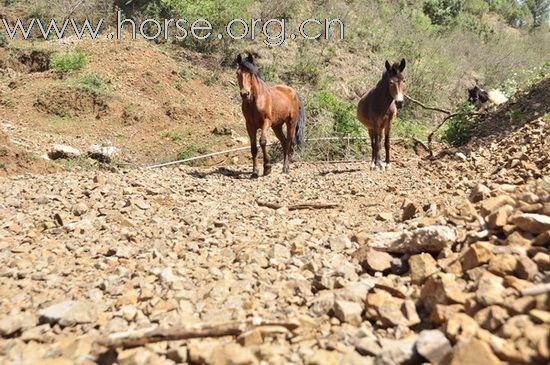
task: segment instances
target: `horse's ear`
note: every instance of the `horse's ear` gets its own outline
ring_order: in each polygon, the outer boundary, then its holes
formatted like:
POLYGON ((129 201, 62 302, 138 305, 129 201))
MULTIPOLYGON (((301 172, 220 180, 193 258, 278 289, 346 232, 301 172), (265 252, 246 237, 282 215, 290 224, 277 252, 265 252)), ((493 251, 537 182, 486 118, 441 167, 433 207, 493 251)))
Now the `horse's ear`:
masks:
POLYGON ((399 68, 400 72, 403 72, 406 66, 406 60, 403 58, 400 63, 399 68))
POLYGON ((242 64, 242 55, 239 53, 236 59, 237 64, 240 65, 242 64))
POLYGON ((252 54, 250 53, 248 53, 247 60, 249 62, 253 64, 254 64, 254 59, 252 54))
POLYGON ((391 69, 391 65, 386 59, 385 63, 385 67, 387 71, 390 71, 391 69))

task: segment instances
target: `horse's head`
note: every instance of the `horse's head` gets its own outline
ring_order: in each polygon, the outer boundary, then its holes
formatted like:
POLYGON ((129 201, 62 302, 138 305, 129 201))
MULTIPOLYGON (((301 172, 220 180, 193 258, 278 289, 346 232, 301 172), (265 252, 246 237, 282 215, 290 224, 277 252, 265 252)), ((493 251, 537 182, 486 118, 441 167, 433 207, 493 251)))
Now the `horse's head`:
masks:
POLYGON ((406 62, 403 58, 400 63, 395 63, 392 65, 387 61, 385 62, 386 72, 386 79, 388 83, 388 88, 391 96, 396 104, 397 108, 401 108, 404 104, 404 97, 406 88, 405 79, 403 73, 406 66, 406 62))
POLYGON ((259 76, 259 70, 251 53, 249 53, 244 59, 240 53, 237 57, 237 70, 236 72, 239 85, 241 98, 244 100, 250 100, 253 96, 253 86, 255 77, 259 76))

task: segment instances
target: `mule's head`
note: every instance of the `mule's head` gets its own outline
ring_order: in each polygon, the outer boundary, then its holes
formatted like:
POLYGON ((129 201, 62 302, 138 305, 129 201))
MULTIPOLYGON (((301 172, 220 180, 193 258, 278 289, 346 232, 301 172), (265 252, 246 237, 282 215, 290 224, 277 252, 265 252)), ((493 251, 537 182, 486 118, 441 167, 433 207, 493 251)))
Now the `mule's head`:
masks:
POLYGON ((237 71, 236 71, 240 92, 241 98, 244 100, 250 100, 253 95, 253 85, 255 77, 259 75, 259 70, 252 55, 250 53, 244 57, 240 54, 237 57, 237 71))
POLYGON ((388 88, 391 96, 396 104, 397 108, 403 107, 404 103, 404 98, 406 87, 405 80, 403 72, 406 66, 406 62, 403 58, 400 63, 394 63, 392 66, 387 60, 385 63, 386 71, 385 75, 388 83, 388 88))

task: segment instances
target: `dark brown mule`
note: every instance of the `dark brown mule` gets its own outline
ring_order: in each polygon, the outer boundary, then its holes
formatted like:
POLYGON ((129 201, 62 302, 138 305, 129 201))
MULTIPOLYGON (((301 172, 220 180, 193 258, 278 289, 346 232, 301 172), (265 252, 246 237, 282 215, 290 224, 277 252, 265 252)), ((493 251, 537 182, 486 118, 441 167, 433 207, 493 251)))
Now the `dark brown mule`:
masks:
POLYGON ((293 146, 302 144, 304 140, 305 116, 305 111, 300 98, 296 91, 288 86, 280 85, 269 87, 262 78, 260 71, 254 60, 253 56, 249 54, 244 58, 239 54, 237 58, 237 75, 242 101, 242 110, 246 121, 246 125, 250 140, 253 163, 253 170, 252 177, 258 177, 257 159, 257 130, 261 129, 260 145, 262 149, 264 165, 264 176, 271 172, 271 164, 267 150, 267 136, 271 127, 281 143, 284 156, 283 173, 288 173, 290 159, 293 152, 293 146), (283 131, 283 125, 286 125, 286 137, 283 131))
POLYGON ((382 135, 384 135, 385 141, 386 163, 385 168, 390 169, 390 138, 391 124, 397 113, 397 109, 402 107, 404 103, 405 83, 403 74, 406 64, 405 58, 399 63, 394 63, 392 66, 387 60, 385 64, 386 70, 377 85, 364 94, 358 104, 357 116, 360 122, 368 128, 372 150, 372 160, 371 169, 383 168, 381 161, 380 154, 382 135))

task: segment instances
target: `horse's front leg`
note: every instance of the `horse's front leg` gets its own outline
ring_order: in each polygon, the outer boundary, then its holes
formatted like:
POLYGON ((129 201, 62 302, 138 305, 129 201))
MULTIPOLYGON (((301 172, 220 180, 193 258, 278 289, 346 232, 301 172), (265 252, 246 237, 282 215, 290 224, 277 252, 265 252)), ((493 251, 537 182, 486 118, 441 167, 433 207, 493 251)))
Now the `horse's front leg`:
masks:
POLYGON ((376 168, 376 152, 375 135, 374 131, 372 129, 368 129, 370 139, 371 143, 371 166, 371 170, 375 170, 376 168))
POLYGON ((390 149, 390 137, 391 121, 389 122, 385 130, 385 146, 386 160, 386 164, 385 168, 387 171, 391 169, 390 149))
POLYGON ((381 129, 379 126, 375 126, 374 133, 374 148, 373 152, 374 154, 374 169, 382 169, 381 162, 380 154, 381 146, 381 129))
POLYGON ((268 176, 271 172, 271 164, 269 156, 267 152, 267 138, 268 132, 271 126, 271 122, 272 121, 265 117, 261 130, 260 145, 262 149, 264 165, 264 176, 268 176))
POLYGON ((257 156, 258 152, 257 141, 257 129, 250 124, 247 123, 247 131, 249 136, 251 149, 251 153, 253 162, 253 167, 252 178, 258 178, 259 175, 257 165, 257 156))

